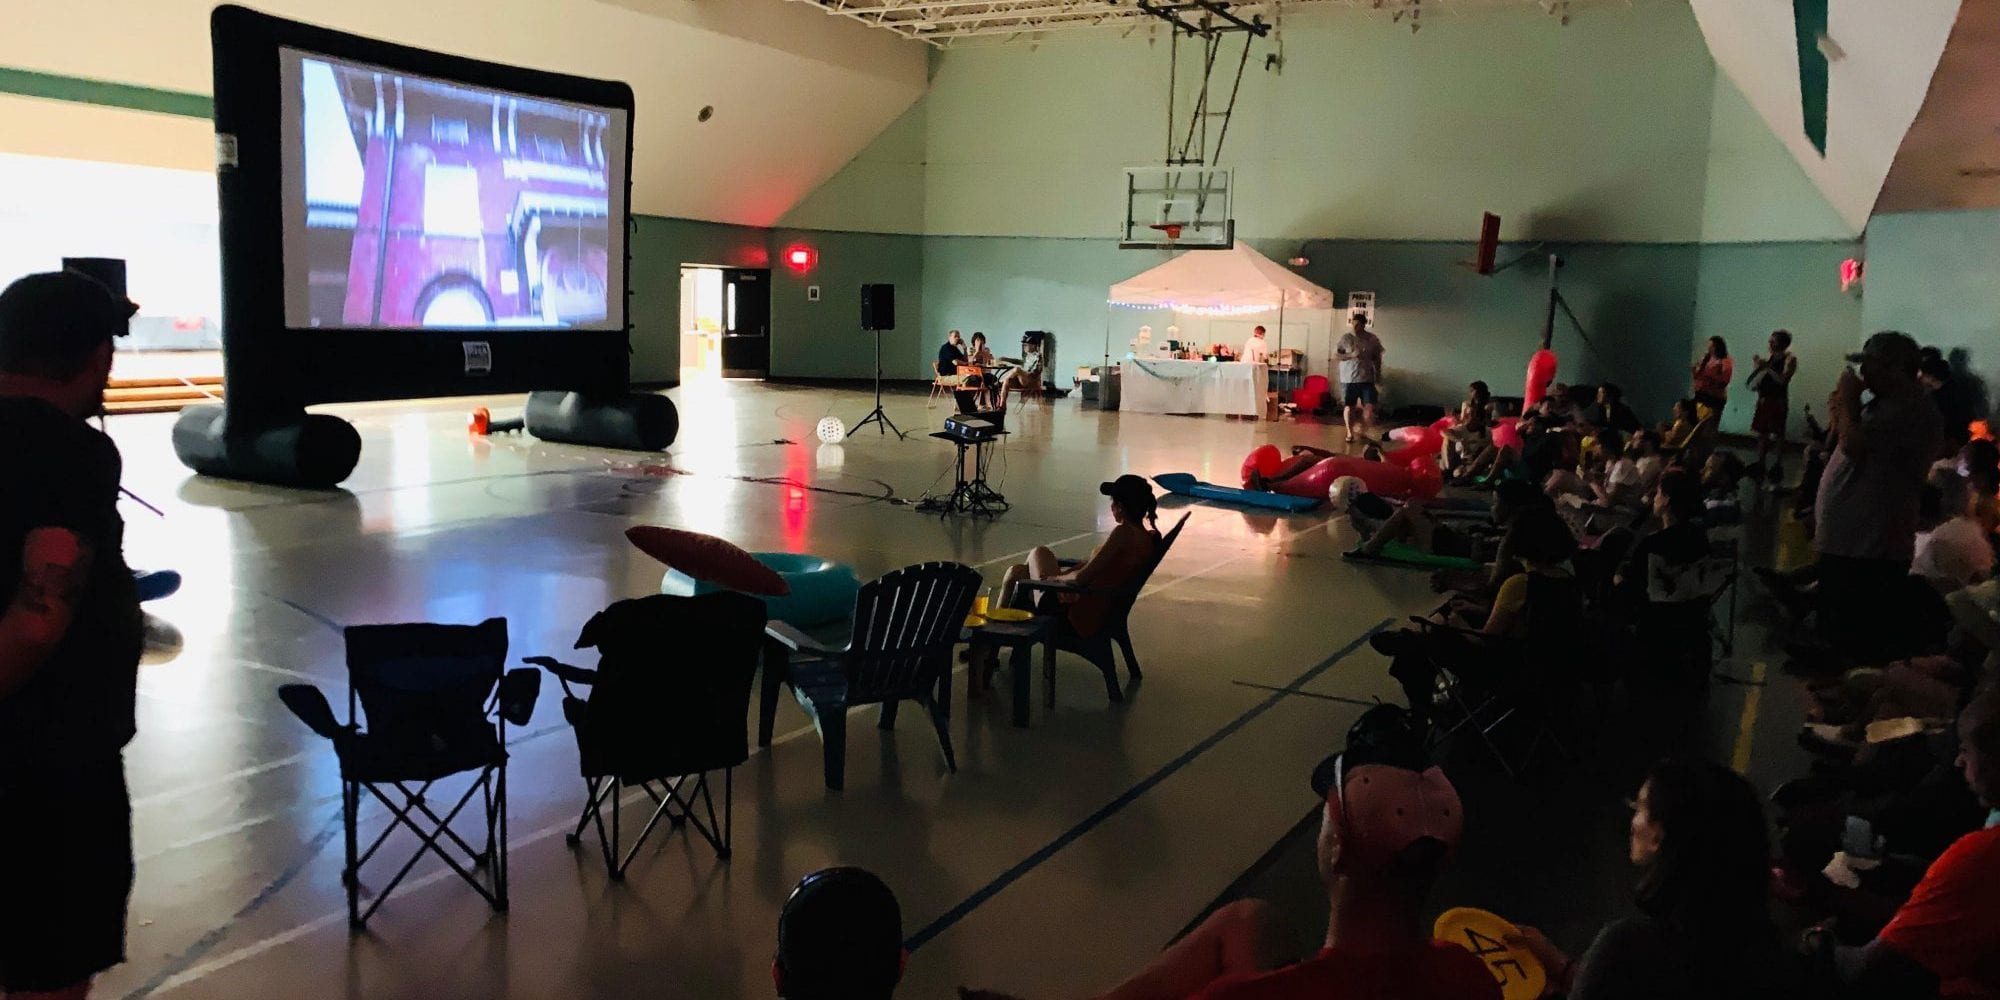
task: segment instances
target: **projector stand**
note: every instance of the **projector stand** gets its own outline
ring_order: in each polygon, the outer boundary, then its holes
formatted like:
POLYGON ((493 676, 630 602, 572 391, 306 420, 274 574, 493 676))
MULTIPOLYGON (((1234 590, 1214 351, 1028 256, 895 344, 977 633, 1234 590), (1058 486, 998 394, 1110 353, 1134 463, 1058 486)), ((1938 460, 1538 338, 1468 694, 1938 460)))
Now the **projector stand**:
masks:
POLYGON ((887 416, 882 405, 881 330, 875 330, 875 372, 874 381, 875 405, 872 411, 848 430, 847 437, 851 437, 863 427, 871 423, 878 424, 878 433, 895 432, 900 440, 906 440, 907 436, 887 416))

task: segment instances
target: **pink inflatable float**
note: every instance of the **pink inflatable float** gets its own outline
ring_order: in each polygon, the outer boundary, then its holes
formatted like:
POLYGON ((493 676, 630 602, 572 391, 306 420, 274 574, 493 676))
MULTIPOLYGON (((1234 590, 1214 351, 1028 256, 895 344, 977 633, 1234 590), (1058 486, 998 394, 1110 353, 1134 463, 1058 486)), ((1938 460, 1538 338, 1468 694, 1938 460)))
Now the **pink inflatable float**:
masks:
POLYGON ((1387 497, 1431 499, 1442 490, 1442 475, 1434 461, 1422 456, 1402 465, 1386 461, 1377 462, 1350 456, 1338 456, 1325 459, 1297 475, 1273 485, 1273 491, 1287 495, 1323 499, 1334 481, 1345 476, 1353 476, 1360 479, 1370 492, 1387 497))

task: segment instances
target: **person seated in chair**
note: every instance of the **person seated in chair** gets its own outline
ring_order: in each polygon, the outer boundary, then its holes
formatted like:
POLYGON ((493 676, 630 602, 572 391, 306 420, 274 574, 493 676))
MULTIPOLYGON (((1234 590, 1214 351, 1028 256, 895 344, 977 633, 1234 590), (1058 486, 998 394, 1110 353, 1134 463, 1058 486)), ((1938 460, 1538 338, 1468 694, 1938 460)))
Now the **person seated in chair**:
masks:
POLYGON ((1011 362, 1015 365, 1000 377, 997 384, 998 395, 997 406, 1004 409, 1010 392, 1017 390, 1026 390, 1039 386, 1043 379, 1044 356, 1041 342, 1030 341, 1024 344, 1022 359, 1000 359, 1004 362, 1011 362))
POLYGON ((1701 520, 1705 508, 1700 482, 1693 473, 1677 468, 1663 473, 1651 497, 1651 513, 1655 527, 1633 544, 1613 578, 1614 585, 1636 602, 1644 602, 1649 568, 1656 557, 1669 566, 1681 567, 1694 564, 1710 554, 1709 538, 1701 520))
POLYGON ((1286 938, 1270 905, 1247 899, 1223 907, 1142 970, 1098 1000, 1271 1000, 1297 997, 1466 1000, 1500 1000, 1501 987, 1482 961, 1458 944, 1433 939, 1425 913, 1427 896, 1464 836, 1464 810, 1448 777, 1429 760, 1422 734, 1397 706, 1380 705, 1365 711, 1349 732, 1346 750, 1321 761, 1310 783, 1323 804, 1315 857, 1330 907, 1322 950, 1302 961, 1281 966, 1286 938))
POLYGON ((1579 627, 1580 594, 1568 562, 1576 551, 1576 539, 1565 522, 1549 507, 1531 507, 1516 519, 1512 555, 1523 568, 1500 585, 1490 609, 1483 611, 1470 602, 1455 601, 1432 617, 1443 629, 1412 628, 1374 634, 1370 641, 1373 648, 1392 659, 1390 672, 1404 688, 1414 720, 1428 723, 1440 661, 1470 681, 1483 680, 1478 672, 1494 666, 1481 652, 1482 639, 1540 640, 1579 627), (1477 631, 1477 638, 1459 630, 1477 631))
MULTIPOLYGON (((1100 485, 1099 493, 1109 499, 1114 527, 1107 538, 1084 562, 1066 567, 1047 546, 1034 547, 1025 563, 1012 566, 1004 574, 1000 589, 1002 606, 1063 615, 1068 627, 1084 637, 1096 635, 1103 627, 1113 600, 1104 593, 1131 585, 1149 566, 1162 538, 1157 523, 1157 502, 1150 483, 1139 475, 1127 474, 1100 485), (1101 593, 1061 594, 1045 591, 1037 592, 1018 586, 1025 579, 1069 582, 1101 593)), ((996 658, 992 647, 969 651, 965 658, 971 668, 970 693, 983 696, 996 658)))
POLYGON ((1577 460, 1574 467, 1555 468, 1544 481, 1543 488, 1553 501, 1573 506, 1599 503, 1599 494, 1607 491, 1610 472, 1624 454, 1627 440, 1615 430, 1597 429, 1595 433, 1583 437, 1578 441, 1577 460))
POLYGON ((1502 483, 1493 498, 1491 521, 1445 520, 1421 504, 1407 503, 1392 509, 1385 520, 1370 517, 1365 507, 1377 505, 1387 511, 1387 502, 1366 493, 1351 504, 1350 516, 1358 529, 1365 529, 1368 536, 1356 552, 1368 558, 1379 557, 1387 545, 1399 541, 1427 554, 1471 558, 1492 563, 1519 514, 1528 507, 1547 506, 1546 498, 1531 484, 1513 481, 1502 483))
POLYGON ((2000 995, 2000 907, 1993 906, 1992 887, 2000 877, 2000 688, 1989 686, 1981 690, 1958 716, 1958 766, 1967 784, 1991 812, 1986 828, 1961 836, 1931 866, 1888 924, 1865 947, 1840 947, 1823 931, 1809 932, 1805 943, 1809 953, 1823 959, 1822 971, 1852 995, 1875 997, 1988 997, 2000 995))
POLYGON ((945 343, 940 347, 934 369, 937 376, 948 378, 957 378, 959 365, 966 363, 968 357, 960 331, 951 329, 945 343))
POLYGON ((777 995, 785 1000, 890 1000, 905 971, 908 955, 904 948, 899 904, 893 892, 874 874, 855 867, 832 867, 809 874, 794 887, 779 916, 776 953, 772 968, 777 995))
POLYGON ((996 365, 996 360, 988 345, 984 332, 975 332, 960 367, 961 383, 965 390, 957 394, 962 412, 971 412, 989 408, 990 392, 995 380, 992 370, 996 365))
POLYGON ((1601 431, 1607 429, 1618 431, 1622 435, 1637 432, 1643 425, 1633 410, 1625 402, 1622 388, 1612 383, 1604 383, 1597 388, 1594 400, 1580 412, 1577 420, 1601 431))
POLYGON ((1953 468, 1932 475, 1925 494, 1926 505, 1934 500, 1937 508, 1924 529, 1917 534, 1911 573, 1922 578, 1945 594, 1983 581, 1992 575, 1995 559, 1991 536, 1973 511, 1970 481, 1953 468))
POLYGON ((1441 469, 1448 475, 1458 472, 1492 448, 1491 431, 1494 420, 1490 388, 1483 380, 1470 383, 1452 425, 1443 431, 1444 442, 1440 456, 1441 469))

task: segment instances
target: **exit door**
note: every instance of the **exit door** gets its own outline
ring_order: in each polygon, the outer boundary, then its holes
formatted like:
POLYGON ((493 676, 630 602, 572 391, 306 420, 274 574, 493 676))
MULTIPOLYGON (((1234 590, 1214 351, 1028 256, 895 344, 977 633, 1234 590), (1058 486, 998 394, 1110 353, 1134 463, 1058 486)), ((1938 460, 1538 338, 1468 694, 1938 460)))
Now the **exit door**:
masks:
POLYGON ((767 378, 769 368, 770 274, 768 270, 723 269, 723 313, 720 366, 724 378, 767 378))

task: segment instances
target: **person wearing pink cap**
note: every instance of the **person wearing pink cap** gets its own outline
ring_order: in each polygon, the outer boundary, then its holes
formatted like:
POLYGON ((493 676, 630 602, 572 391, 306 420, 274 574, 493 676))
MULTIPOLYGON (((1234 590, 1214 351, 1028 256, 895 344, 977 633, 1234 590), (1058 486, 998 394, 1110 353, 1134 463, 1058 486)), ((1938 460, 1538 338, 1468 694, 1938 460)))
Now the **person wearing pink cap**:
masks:
POLYGON ((1366 711, 1350 730, 1347 749, 1322 761, 1312 775, 1312 788, 1324 803, 1316 856, 1331 906, 1324 949, 1304 961, 1274 969, 1274 918, 1265 904, 1244 901, 1222 909, 1137 976, 1105 995, 1103 1000, 1147 1000, 1194 997, 1204 1000, 1500 1000, 1501 989, 1486 965, 1460 945, 1434 940, 1422 916, 1431 885, 1461 839, 1464 815, 1458 795, 1441 770, 1429 761, 1421 734, 1400 706, 1382 705, 1366 711))

